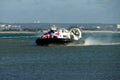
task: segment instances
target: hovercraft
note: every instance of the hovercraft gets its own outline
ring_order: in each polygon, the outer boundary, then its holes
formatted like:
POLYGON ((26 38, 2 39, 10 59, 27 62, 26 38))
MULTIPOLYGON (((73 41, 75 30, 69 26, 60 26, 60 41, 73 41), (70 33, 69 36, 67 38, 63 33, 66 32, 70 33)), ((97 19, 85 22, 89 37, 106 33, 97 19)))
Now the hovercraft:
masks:
POLYGON ((56 44, 60 45, 64 45, 78 40, 82 38, 81 34, 82 34, 79 28, 72 28, 69 30, 68 30, 64 28, 56 29, 58 28, 54 25, 53 25, 50 30, 46 33, 44 33, 41 37, 36 40, 36 44, 39 45, 43 46, 46 45, 47 46, 51 44, 55 44, 58 45, 56 44))

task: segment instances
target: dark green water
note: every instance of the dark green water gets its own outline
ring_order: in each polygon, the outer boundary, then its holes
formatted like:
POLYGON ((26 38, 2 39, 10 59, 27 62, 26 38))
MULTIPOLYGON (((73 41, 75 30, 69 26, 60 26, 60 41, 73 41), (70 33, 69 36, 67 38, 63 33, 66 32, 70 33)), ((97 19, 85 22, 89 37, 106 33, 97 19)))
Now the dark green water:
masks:
MULTIPOLYGON (((112 34, 112 38, 111 39, 108 43, 104 45, 104 43, 97 45, 92 43, 92 45, 89 45, 75 46, 76 44, 73 46, 49 46, 47 47, 35 46, 34 42, 35 40, 35 38, 3 38, 0 39, 0 80, 120 80, 120 39, 119 35, 112 34), (115 43, 113 44, 110 43, 115 43)), ((96 37, 95 34, 91 34, 94 38, 95 39, 96 37)), ((88 34, 83 34, 86 35, 84 38, 87 39, 88 34)), ((107 40, 105 41, 106 43, 108 38, 105 39, 106 35, 103 40, 107 40)), ((98 39, 102 36, 98 37, 97 38, 98 39)))

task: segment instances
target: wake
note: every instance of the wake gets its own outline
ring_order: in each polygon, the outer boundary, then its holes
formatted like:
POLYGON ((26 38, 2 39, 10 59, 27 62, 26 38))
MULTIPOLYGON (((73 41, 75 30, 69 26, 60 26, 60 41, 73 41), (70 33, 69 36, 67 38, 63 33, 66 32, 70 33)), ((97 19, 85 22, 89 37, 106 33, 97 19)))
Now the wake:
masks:
POLYGON ((79 41, 77 42, 68 44, 67 46, 87 46, 100 45, 120 45, 120 42, 113 42, 109 39, 98 39, 91 37, 89 37, 85 39, 84 42, 85 43, 79 43, 79 41))

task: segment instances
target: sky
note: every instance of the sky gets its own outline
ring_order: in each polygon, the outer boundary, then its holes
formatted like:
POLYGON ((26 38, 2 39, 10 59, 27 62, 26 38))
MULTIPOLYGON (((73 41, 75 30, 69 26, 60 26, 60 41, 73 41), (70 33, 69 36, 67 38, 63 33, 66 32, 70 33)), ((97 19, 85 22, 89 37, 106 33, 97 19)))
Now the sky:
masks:
POLYGON ((120 23, 120 4, 119 6, 120 0, 0 0, 0 22, 20 23, 24 22, 25 23, 35 22, 38 21, 42 23, 120 23))

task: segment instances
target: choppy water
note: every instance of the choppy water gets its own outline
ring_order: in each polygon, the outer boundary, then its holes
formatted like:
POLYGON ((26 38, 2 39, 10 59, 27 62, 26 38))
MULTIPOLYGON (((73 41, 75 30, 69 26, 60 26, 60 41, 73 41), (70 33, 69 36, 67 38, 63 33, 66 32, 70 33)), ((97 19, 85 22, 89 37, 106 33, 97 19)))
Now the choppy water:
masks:
POLYGON ((85 44, 83 44, 75 43, 64 46, 50 46, 46 47, 36 46, 34 42, 35 40, 38 36, 37 36, 33 34, 28 34, 24 35, 22 34, 16 35, 7 34, 1 35, 0 33, 0 80, 119 80, 120 78, 120 34, 118 33, 84 33, 83 36, 84 41, 85 39, 85 44))

